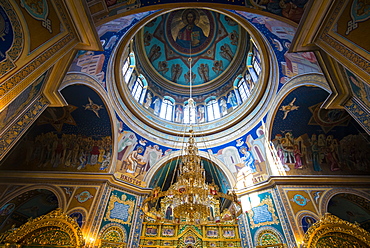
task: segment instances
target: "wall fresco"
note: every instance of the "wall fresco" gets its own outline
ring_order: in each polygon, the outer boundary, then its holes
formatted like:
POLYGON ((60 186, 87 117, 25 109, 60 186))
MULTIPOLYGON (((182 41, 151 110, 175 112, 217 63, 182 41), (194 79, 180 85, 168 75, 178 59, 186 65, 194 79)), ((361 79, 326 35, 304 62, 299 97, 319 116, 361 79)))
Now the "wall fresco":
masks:
POLYGON ((264 11, 281 16, 282 16, 288 19, 297 23, 299 23, 300 19, 301 19, 304 12, 305 7, 308 1, 308 0, 269 0, 271 1, 263 0, 264 1, 256 0, 249 0, 247 1, 246 2, 246 6, 249 7, 264 11))
POLYGON ((192 84, 196 86, 206 83, 214 79, 227 69, 233 59, 235 53, 238 48, 240 29, 239 25, 225 16, 217 13, 202 9, 188 9, 171 12, 170 14, 159 16, 144 27, 144 42, 146 54, 150 62, 157 71, 166 79, 181 85, 189 85, 190 74, 189 69, 189 55, 192 59, 192 84), (220 67, 214 66, 216 61, 223 65, 220 67))
POLYGON ((336 22, 332 29, 335 35, 345 39, 349 44, 354 44, 365 51, 370 51, 370 43, 369 43, 366 35, 367 27, 370 23, 369 3, 365 1, 358 1, 352 0, 346 2, 343 10, 337 18, 336 22))
POLYGON ((48 0, 39 0, 36 8, 34 4, 33 6, 29 1, 19 0, 14 1, 18 4, 19 9, 22 13, 27 23, 29 35, 33 38, 30 41, 30 53, 50 40, 60 33, 66 30, 66 28, 63 24, 59 17, 52 1, 48 0))
POLYGON ((18 142, 17 147, 10 152, 8 157, 1 164, 1 169, 28 170, 51 170, 74 171, 85 171, 106 172, 110 163, 112 151, 112 142, 110 118, 105 105, 97 94, 93 90, 86 86, 80 85, 72 85, 61 91, 69 105, 62 108, 48 108, 39 118, 28 131, 26 135, 18 142), (81 97, 82 94, 87 97, 81 97))
POLYGON ((69 71, 74 72, 83 72, 88 74, 96 78, 99 83, 106 89, 106 85, 105 80, 108 60, 113 50, 116 46, 120 40, 126 33, 129 29, 133 27, 138 21, 152 13, 152 11, 148 11, 143 13, 135 14, 124 17, 119 18, 111 22, 106 23, 96 28, 101 41, 104 51, 86 51, 80 50, 76 56, 72 63, 69 71))
MULTIPOLYGON (((0 18, 1 22, 0 29, 0 43, 1 47, 0 52, 0 75, 3 76, 8 72, 15 67, 15 62, 21 54, 24 43, 24 36, 21 24, 14 10, 12 5, 7 1, 1 1, 2 6, 0 8, 0 18)), ((0 96, 4 93, 0 91, 0 96)))
POLYGON ((276 57, 279 62, 280 83, 279 88, 295 76, 306 73, 310 73, 321 72, 315 56, 313 52, 291 53, 287 53, 296 31, 296 27, 278 20, 268 17, 241 11, 234 11, 239 15, 245 18, 259 30, 262 32, 269 42, 274 51, 276 57))
POLYGON ((370 201, 362 197, 351 194, 343 193, 333 196, 335 197, 331 198, 328 204, 327 211, 332 214, 333 214, 342 219, 348 221, 352 223, 357 223, 363 228, 368 231, 370 230, 370 201))
POLYGON ((284 167, 287 175, 328 174, 357 174, 370 173, 369 162, 365 155, 370 148, 369 146, 368 137, 357 123, 343 110, 327 110, 319 108, 328 95, 325 91, 314 87, 301 87, 288 94, 278 108, 275 117, 272 130, 272 141, 275 147, 277 156, 284 167))
POLYGON ((370 110, 370 88, 369 84, 362 80, 346 69, 345 71, 353 93, 356 99, 358 99, 364 106, 368 111, 367 111, 369 114, 370 110))
POLYGON ((38 78, 34 83, 27 88, 15 99, 0 113, 0 127, 1 129, 5 127, 7 123, 8 123, 18 116, 19 112, 23 109, 27 108, 30 103, 35 97, 39 95, 42 88, 47 79, 47 73, 49 72, 46 72, 38 78))

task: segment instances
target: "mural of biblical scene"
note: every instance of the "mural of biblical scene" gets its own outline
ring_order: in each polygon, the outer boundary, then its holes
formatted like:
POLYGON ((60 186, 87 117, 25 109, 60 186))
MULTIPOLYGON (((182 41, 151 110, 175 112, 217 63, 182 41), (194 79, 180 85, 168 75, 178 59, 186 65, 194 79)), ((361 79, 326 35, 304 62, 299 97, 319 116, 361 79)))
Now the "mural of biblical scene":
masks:
POLYGON ((182 85, 189 85, 191 79, 193 85, 200 85, 208 82, 216 78, 230 65, 237 50, 241 34, 241 30, 240 26, 229 18, 216 12, 212 12, 205 9, 185 9, 172 12, 158 17, 144 27, 144 44, 146 54, 150 62, 160 75, 172 82, 182 85), (188 59, 192 55, 191 74, 189 68, 190 64, 188 59))
POLYGON ((307 4, 308 0, 250 0, 246 1, 246 6, 252 8, 269 12, 270 13, 277 15, 282 16, 288 19, 297 23, 299 23, 300 20, 304 12, 305 6, 307 4))
POLYGON ((248 219, 249 227, 252 238, 255 245, 269 245, 285 243, 286 244, 285 238, 282 234, 283 232, 276 208, 272 196, 270 192, 265 192, 263 193, 250 195, 248 196, 243 196, 241 199, 242 205, 248 219))
POLYGON ((333 26, 332 30, 338 37, 338 39, 344 39, 346 45, 355 45, 359 48, 365 51, 370 51, 370 45, 368 41, 367 32, 368 28, 367 28, 370 23, 369 3, 365 1, 358 1, 352 0, 347 2, 343 11, 339 16, 336 23, 333 26))
POLYGON ((58 200, 56 196, 51 191, 43 189, 37 189, 25 192, 15 197, 0 207, 0 233, 4 232, 9 229, 14 225, 14 227, 18 227, 27 222, 31 218, 35 218, 48 213, 54 209, 58 208, 58 200))
POLYGON ((287 53, 296 30, 296 28, 286 23, 267 17, 241 11, 235 11, 240 15, 250 21, 257 29, 262 31, 268 39, 268 40, 276 55, 279 62, 280 78, 280 83, 285 84, 291 78, 299 74, 320 72, 315 55, 311 52, 293 53, 287 53))
POLYGON ((279 161, 279 166, 284 169, 286 174, 290 175, 329 174, 368 174, 370 171, 370 162, 366 154, 370 151, 369 137, 357 123, 343 110, 332 109, 326 110, 320 107, 327 97, 328 93, 320 88, 303 86, 296 89, 286 96, 276 111, 271 135, 275 150, 274 153, 279 161))
POLYGON ((328 204, 327 211, 332 214, 342 219, 352 223, 357 223, 363 228, 369 232, 370 230, 370 200, 361 197, 353 194, 345 193, 341 193, 331 198, 328 204))
POLYGON ((47 108, 44 112, 21 139, 5 158, 0 165, 2 170, 28 170, 73 171, 107 172, 110 164, 112 151, 111 125, 109 116, 106 108, 103 102, 96 92, 84 85, 72 85, 60 91, 69 105, 61 108, 47 108), (89 97, 81 98, 81 92, 89 97))
POLYGON ((147 186, 142 180, 149 169, 153 167, 162 157, 171 153, 172 149, 160 146, 136 134, 129 129, 117 115, 118 122, 117 124, 119 128, 118 139, 118 153, 115 174, 118 179, 143 187, 147 186))
POLYGON ((134 213, 136 201, 136 196, 125 193, 117 190, 113 190, 110 195, 109 201, 106 209, 104 215, 100 228, 99 236, 102 240, 104 244, 108 244, 111 242, 116 245, 120 244, 127 243, 129 234, 132 227, 134 213))
POLYGON ((352 91, 356 98, 362 102, 370 112, 370 86, 362 80, 349 71, 347 70, 346 69, 346 74, 351 87, 352 91))
POLYGON ((4 110, 0 112, 0 128, 2 128, 15 117, 18 116, 20 110, 24 109, 27 105, 28 106, 33 99, 40 94, 42 88, 47 78, 47 72, 45 72, 45 73, 35 80, 35 82, 24 90, 20 95, 7 106, 4 110))
POLYGON ((267 180, 268 174, 266 167, 266 149, 268 142, 266 139, 264 126, 256 126, 256 127, 250 131, 248 135, 238 138, 237 140, 225 145, 220 150, 220 147, 209 149, 208 153, 212 154, 222 161, 236 178, 237 180, 236 189, 242 189, 248 186, 267 180))
MULTIPOLYGON (((96 29, 100 38, 101 43, 103 47, 104 51, 84 51, 80 50, 73 61, 70 68, 69 72, 81 72, 86 73, 92 76, 105 88, 106 86, 105 79, 106 71, 108 60, 112 52, 113 48, 115 48, 122 36, 139 20, 151 13, 152 12, 143 12, 145 13, 136 14, 122 17, 117 20, 103 24, 96 29)), ((109 1, 114 4, 113 1, 109 1)))

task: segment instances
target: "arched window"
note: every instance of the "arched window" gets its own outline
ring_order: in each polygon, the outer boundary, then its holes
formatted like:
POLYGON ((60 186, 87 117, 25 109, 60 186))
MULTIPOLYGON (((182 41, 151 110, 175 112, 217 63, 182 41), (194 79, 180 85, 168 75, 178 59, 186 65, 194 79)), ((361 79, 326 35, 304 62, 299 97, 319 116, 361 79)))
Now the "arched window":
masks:
POLYGON ((174 99, 171 98, 167 96, 165 96, 162 102, 161 107, 160 114, 159 116, 164 119, 171 121, 173 120, 173 116, 174 102, 175 102, 174 99))
POLYGON ((184 108, 184 123, 196 123, 196 110, 195 108, 191 108, 189 105, 188 101, 187 101, 183 104, 185 105, 184 108))
POLYGON ((216 97, 211 97, 207 99, 206 98, 207 113, 208 121, 211 121, 217 119, 221 117, 220 112, 220 110, 218 102, 215 98, 216 97))
POLYGON ((126 60, 122 69, 123 76, 126 83, 129 83, 131 77, 135 67, 135 58, 134 53, 130 53, 126 60))
POLYGON ((137 77, 136 81, 135 82, 131 92, 135 100, 139 102, 144 86, 142 81, 141 77, 137 77))
POLYGON ((255 83, 257 82, 262 69, 261 66, 261 61, 260 54, 253 40, 251 40, 251 45, 252 43, 251 50, 248 54, 247 63, 247 67, 251 77, 252 81, 255 83))
POLYGON ((244 78, 242 76, 239 81, 237 86, 238 88, 238 89, 242 102, 245 102, 248 98, 250 95, 250 91, 248 87, 244 78))

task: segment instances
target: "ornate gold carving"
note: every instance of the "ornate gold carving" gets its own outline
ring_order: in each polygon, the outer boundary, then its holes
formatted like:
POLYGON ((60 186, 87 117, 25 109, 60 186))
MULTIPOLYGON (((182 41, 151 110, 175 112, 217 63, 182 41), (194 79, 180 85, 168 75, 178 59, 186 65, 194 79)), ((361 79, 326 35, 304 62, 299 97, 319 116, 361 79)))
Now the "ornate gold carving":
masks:
POLYGON ((110 198, 110 199, 107 210, 104 220, 109 221, 115 222, 117 223, 131 225, 131 221, 132 215, 134 208, 135 203, 134 200, 126 200, 127 195, 123 194, 120 199, 116 194, 112 194, 110 198), (127 216, 123 214, 122 218, 116 218, 119 217, 115 215, 115 211, 118 209, 114 210, 117 206, 117 208, 123 207, 121 206, 124 205, 128 207, 127 210, 127 216), (113 217, 112 215, 113 212, 113 217))
POLYGON ((266 225, 270 225, 277 224, 279 223, 277 215, 275 213, 274 205, 270 196, 267 196, 266 198, 262 200, 260 204, 255 207, 252 208, 252 210, 248 211, 248 214, 250 221, 251 228, 254 228, 266 225), (265 204, 267 208, 267 210, 270 214, 270 216, 269 220, 256 223, 255 218, 254 220, 255 214, 255 210, 256 212, 258 208, 262 208, 265 204))
POLYGON ((277 234, 270 230, 265 230, 260 233, 259 232, 258 239, 259 243, 261 246, 265 246, 281 244, 281 241, 277 234))
POLYGON ((4 240, 5 243, 29 245, 53 245, 75 247, 83 247, 85 242, 84 241, 82 233, 78 225, 73 218, 69 217, 59 209, 57 209, 45 215, 38 217, 35 219, 31 219, 20 227, 11 232, 4 240))
POLYGON ((103 233, 102 238, 103 240, 113 242, 125 242, 126 239, 125 234, 122 230, 122 229, 116 226, 113 226, 109 228, 103 233))
POLYGON ((7 128, 7 130, 2 134, 2 138, 0 141, 0 159, 5 156, 10 149, 20 137, 34 121, 38 116, 47 106, 49 104, 46 99, 42 95, 36 100, 34 105, 29 108, 14 124, 7 128))
POLYGON ((175 225, 163 223, 157 223, 143 222, 143 228, 141 232, 140 243, 141 247, 156 247, 160 248, 177 247, 191 247, 195 248, 206 247, 228 247, 241 248, 241 240, 238 234, 239 232, 237 224, 232 224, 220 225, 216 224, 198 225, 175 225), (172 229, 175 235, 168 235, 168 230, 172 229))
POLYGON ((348 45, 344 44, 330 35, 330 30, 335 24, 334 22, 337 20, 338 16, 341 12, 345 5, 346 0, 342 0, 340 1, 336 1, 336 5, 335 5, 333 13, 329 20, 326 24, 324 29, 320 37, 323 41, 327 43, 330 47, 338 52, 349 61, 359 67, 368 74, 370 73, 370 63, 368 59, 349 47, 348 45))
POLYGON ((315 223, 309 228, 304 237, 304 241, 303 248, 331 247, 370 247, 365 245, 370 243, 370 233, 361 228, 360 228, 358 224, 354 224, 343 220, 327 212, 319 221, 315 223))

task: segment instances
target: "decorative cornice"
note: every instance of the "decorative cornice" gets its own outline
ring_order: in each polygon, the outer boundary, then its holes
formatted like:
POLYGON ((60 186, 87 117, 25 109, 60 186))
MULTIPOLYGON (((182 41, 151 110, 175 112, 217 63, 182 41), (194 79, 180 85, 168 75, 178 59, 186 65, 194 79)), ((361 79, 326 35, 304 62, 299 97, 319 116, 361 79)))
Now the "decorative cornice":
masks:
POLYGON ((30 106, 27 110, 11 123, 9 124, 7 128, 1 131, 0 136, 1 137, 0 142, 0 161, 4 157, 20 138, 27 130, 31 125, 46 108, 49 103, 43 96, 39 96, 30 106))

